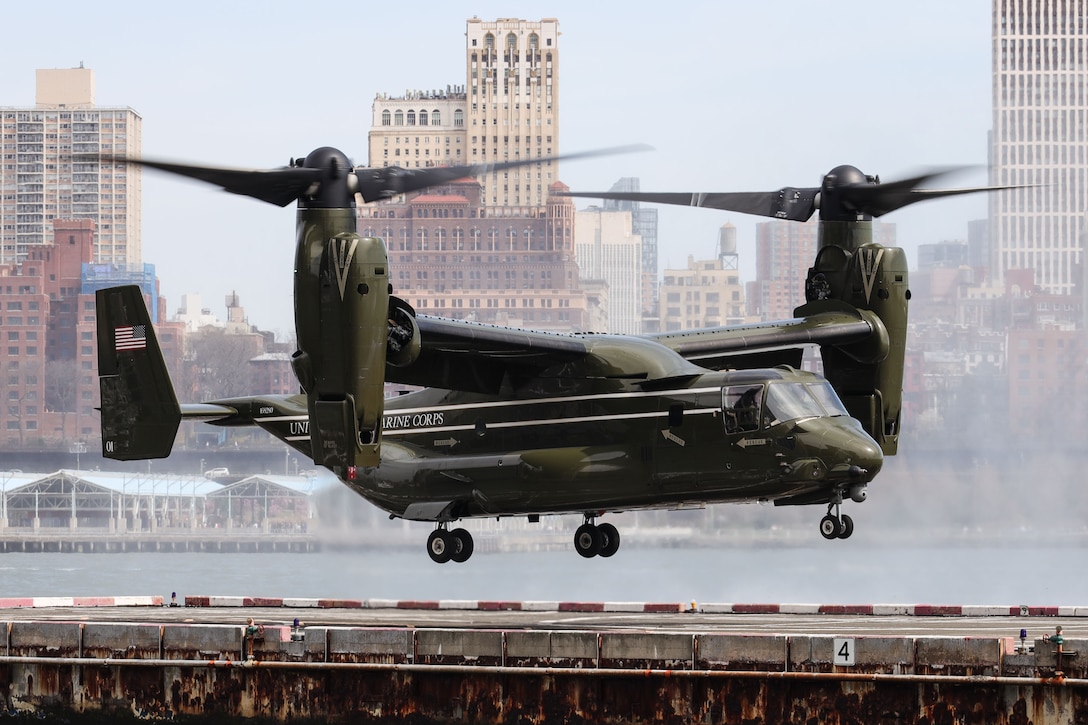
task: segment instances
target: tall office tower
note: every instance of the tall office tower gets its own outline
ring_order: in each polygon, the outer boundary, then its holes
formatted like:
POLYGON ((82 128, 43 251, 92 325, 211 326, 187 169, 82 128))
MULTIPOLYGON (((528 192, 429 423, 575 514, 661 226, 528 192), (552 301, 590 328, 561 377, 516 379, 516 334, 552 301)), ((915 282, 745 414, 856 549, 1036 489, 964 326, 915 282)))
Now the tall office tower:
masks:
POLYGON ((1088 5, 1082 0, 994 0, 992 18, 992 91, 993 123, 990 146, 990 183, 998 185, 1026 185, 1030 187, 989 195, 991 256, 995 279, 1000 285, 1009 269, 1034 269, 1036 284, 1052 294, 1071 294, 1078 281, 1076 271, 1082 259, 1085 210, 1088 206, 1088 127, 1085 120, 1088 102, 1088 5))
POLYGON ((607 283, 607 305, 608 329, 599 331, 619 334, 640 334, 642 330, 641 264, 643 247, 641 239, 632 230, 631 213, 624 211, 607 211, 597 206, 575 213, 575 247, 580 275, 583 280, 601 280, 607 283))
POLYGON ((94 71, 81 67, 69 69, 49 69, 36 71, 36 104, 31 107, 0 107, 0 264, 24 261, 30 248, 53 241, 52 219, 59 218, 92 219, 95 223, 94 262, 127 265, 141 263, 140 169, 121 165, 100 165, 96 160, 80 158, 99 154, 140 155, 143 119, 131 108, 95 106, 94 71))
MULTIPOLYGON (((536 21, 501 19, 491 22, 473 18, 467 21, 466 73, 467 83, 466 131, 469 151, 467 163, 488 163, 554 156, 559 153, 559 85, 558 22, 555 18, 536 21)), ((482 178, 484 205, 490 209, 501 207, 504 215, 544 213, 549 186, 559 179, 557 162, 546 162, 490 174, 482 178)))
MULTIPOLYGON (((632 231, 642 239, 642 314, 644 318, 656 318, 658 313, 658 210, 654 208, 644 207, 637 201, 604 200, 602 205, 605 211, 623 211, 630 212, 632 221, 632 231)), ((636 177, 622 177, 610 188, 610 192, 640 192, 640 180, 636 177)))

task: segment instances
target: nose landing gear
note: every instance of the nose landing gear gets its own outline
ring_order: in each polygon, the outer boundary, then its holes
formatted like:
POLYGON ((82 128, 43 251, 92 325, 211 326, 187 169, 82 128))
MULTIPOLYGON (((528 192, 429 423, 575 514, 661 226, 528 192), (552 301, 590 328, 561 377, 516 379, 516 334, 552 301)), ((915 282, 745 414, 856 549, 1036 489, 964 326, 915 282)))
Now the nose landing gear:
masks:
POLYGON ((854 524, 851 516, 840 513, 841 501, 829 503, 827 514, 821 520, 819 526, 821 535, 826 539, 845 539, 850 537, 854 530, 854 524))
POLYGON ((431 559, 437 563, 445 563, 451 561, 462 563, 468 560, 473 553, 474 547, 472 536, 466 529, 460 528, 448 531, 446 523, 439 523, 438 528, 429 535, 427 542, 427 550, 431 559))
POLYGON ((609 523, 598 525, 593 524, 595 516, 586 514, 584 523, 575 531, 574 544, 576 552, 587 559, 597 556, 610 557, 616 553, 620 545, 620 536, 616 527, 609 523))

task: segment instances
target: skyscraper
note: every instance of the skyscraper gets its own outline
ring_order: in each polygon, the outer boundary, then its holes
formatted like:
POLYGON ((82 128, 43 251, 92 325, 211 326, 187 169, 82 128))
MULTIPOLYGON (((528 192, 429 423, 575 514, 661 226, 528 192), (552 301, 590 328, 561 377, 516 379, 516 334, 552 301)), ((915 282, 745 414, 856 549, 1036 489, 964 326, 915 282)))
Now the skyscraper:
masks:
MULTIPOLYGON (((642 272, 642 318, 655 318, 658 314, 658 209, 650 207, 644 207, 638 201, 615 200, 603 200, 602 205, 606 211, 627 211, 631 213, 632 231, 641 238, 642 248, 641 264, 642 272)), ((640 192, 640 180, 636 177, 622 177, 610 187, 610 192, 640 192)))
POLYGON ((1088 4, 1081 0, 994 0, 992 18, 992 65, 993 123, 990 148, 990 182, 999 185, 1024 185, 1029 187, 990 195, 991 267, 999 285, 1010 269, 1034 269, 1036 284, 1053 295, 1073 293, 1085 239, 1084 215, 1088 204, 1088 31, 1088 4))
MULTIPOLYGON (((385 238, 395 274, 394 290, 422 312, 492 323, 565 331, 587 329, 587 302, 575 260, 573 200, 550 193, 568 189, 559 182, 557 163, 544 161, 479 177, 478 183, 463 179, 435 188, 359 208, 361 231, 385 238)), ((410 91, 399 97, 379 93, 374 102, 369 144, 369 165, 409 168, 541 159, 559 154, 558 117, 558 20, 531 21, 507 18, 490 21, 470 18, 466 24, 465 85, 451 84, 443 91, 410 91)))
POLYGON ((602 280, 608 284, 608 329, 600 331, 621 334, 638 334, 642 332, 641 324, 642 316, 641 271, 643 246, 641 237, 634 233, 631 212, 618 210, 610 211, 595 206, 575 213, 575 250, 582 279, 602 280))
MULTIPOLYGON (((466 130, 470 163, 500 162, 553 156, 559 153, 559 22, 554 18, 535 21, 504 18, 489 22, 473 18, 467 21, 466 74, 466 130)), ((486 207, 502 207, 544 211, 549 186, 559 179, 557 163, 548 162, 490 174, 483 178, 483 201, 486 207)))
POLYGON ((92 219, 95 223, 94 262, 125 265, 141 263, 140 212, 140 173, 137 166, 101 165, 93 157, 99 153, 138 156, 141 150, 142 118, 130 107, 96 107, 93 70, 82 68, 37 70, 36 80, 36 104, 32 107, 0 107, 0 236, 0 264, 25 260, 29 249, 53 241, 52 219, 59 218, 92 219))

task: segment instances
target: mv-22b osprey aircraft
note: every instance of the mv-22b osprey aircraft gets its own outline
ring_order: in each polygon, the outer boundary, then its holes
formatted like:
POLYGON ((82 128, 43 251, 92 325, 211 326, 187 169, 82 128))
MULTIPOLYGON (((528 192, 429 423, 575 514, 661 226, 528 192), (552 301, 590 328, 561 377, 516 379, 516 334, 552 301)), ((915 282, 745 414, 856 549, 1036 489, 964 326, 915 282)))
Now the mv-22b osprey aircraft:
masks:
POLYGON ((137 164, 205 181, 280 206, 298 201, 294 290, 297 345, 292 361, 302 392, 178 404, 140 289, 130 286, 100 290, 97 297, 103 455, 121 460, 167 457, 183 417, 222 426, 259 426, 311 458, 393 518, 435 522, 425 548, 434 562, 465 562, 473 552, 473 537, 455 522, 467 518, 581 514, 585 519, 574 535, 575 550, 584 557, 613 556, 621 541, 615 525, 596 522, 604 513, 752 501, 827 506, 818 528, 826 539, 849 538, 854 522, 839 509, 844 500, 860 501, 898 442, 909 288, 905 253, 872 242, 872 218, 917 201, 983 189, 919 190, 935 173, 887 184, 846 165, 830 171, 819 187, 736 194, 579 194, 585 196, 704 206, 803 222, 820 210, 819 251, 805 281, 806 301, 788 321, 634 336, 530 331, 422 315, 394 294, 385 242, 358 234, 354 197, 368 203, 463 177, 540 161, 413 170, 353 167, 343 152, 326 147, 274 170, 241 170, 112 157, 101 162, 137 164), (803 348, 820 346, 824 376, 800 369, 803 348), (385 400, 386 382, 423 386, 423 390, 385 400))

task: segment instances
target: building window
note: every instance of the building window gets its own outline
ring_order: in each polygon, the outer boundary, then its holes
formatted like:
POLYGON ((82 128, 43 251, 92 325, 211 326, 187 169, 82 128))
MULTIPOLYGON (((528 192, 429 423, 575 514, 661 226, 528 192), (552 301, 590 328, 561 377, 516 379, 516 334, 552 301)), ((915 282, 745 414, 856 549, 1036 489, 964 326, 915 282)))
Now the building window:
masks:
POLYGON ((382 112, 381 123, 382 126, 391 126, 391 114, 389 110, 385 110, 382 112))

